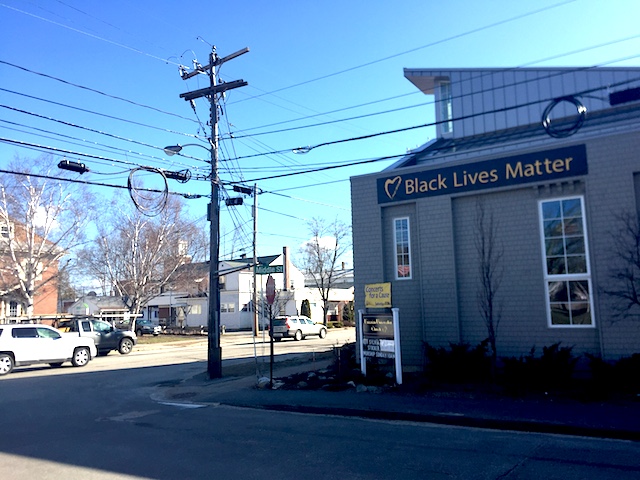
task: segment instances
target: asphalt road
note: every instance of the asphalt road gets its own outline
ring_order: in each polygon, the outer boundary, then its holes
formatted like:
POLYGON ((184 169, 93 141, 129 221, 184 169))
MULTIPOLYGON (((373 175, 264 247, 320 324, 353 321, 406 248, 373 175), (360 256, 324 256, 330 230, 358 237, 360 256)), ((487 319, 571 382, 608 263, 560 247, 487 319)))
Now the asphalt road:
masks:
MULTIPOLYGON (((162 401, 162 388, 204 371, 205 365, 202 355, 202 343, 160 348, 142 348, 127 356, 113 354, 93 360, 86 368, 65 367, 58 369, 41 368, 19 369, 0 380, 0 479, 112 479, 119 478, 194 479, 453 479, 636 479, 639 473, 640 444, 633 442, 498 431, 319 415, 298 414, 229 407, 215 404, 192 405, 162 401)), ((319 347, 311 339, 286 348, 319 347)), ((234 344, 253 351, 253 341, 247 347, 239 336, 234 344)), ((223 356, 236 347, 223 345, 223 356)))

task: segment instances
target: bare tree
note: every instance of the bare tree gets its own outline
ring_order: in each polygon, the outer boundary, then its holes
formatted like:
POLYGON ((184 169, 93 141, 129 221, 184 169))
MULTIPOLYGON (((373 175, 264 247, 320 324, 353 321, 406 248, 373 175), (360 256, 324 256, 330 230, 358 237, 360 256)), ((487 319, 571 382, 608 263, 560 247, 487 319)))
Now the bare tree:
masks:
POLYGON ((640 312, 640 225, 636 214, 627 212, 616 216, 620 229, 611 233, 613 246, 611 250, 613 257, 608 275, 609 280, 606 287, 602 288, 603 292, 615 300, 613 311, 616 320, 630 316, 638 316, 640 312))
POLYGON ((491 348, 492 365, 495 366, 497 355, 496 341, 503 308, 497 298, 497 294, 501 284, 503 275, 503 269, 501 263, 504 251, 502 244, 497 241, 497 227, 492 212, 487 214, 484 203, 478 201, 476 205, 475 232, 474 241, 479 260, 478 271, 481 281, 476 294, 481 316, 486 326, 489 344, 491 348))
POLYGON ((312 238, 303 245, 301 253, 301 270, 313 279, 314 285, 321 296, 323 312, 323 324, 326 325, 330 293, 335 283, 335 276, 336 268, 340 259, 348 250, 349 228, 337 219, 330 223, 326 223, 323 219, 314 218, 307 224, 312 238))
POLYGON ((0 227, 1 231, 0 254, 1 259, 0 278, 0 294, 9 294, 23 303, 26 316, 30 318, 34 315, 34 299, 38 296, 45 296, 57 291, 57 285, 60 274, 73 267, 71 252, 84 242, 86 227, 94 210, 90 207, 91 197, 80 184, 57 180, 55 177, 68 178, 71 174, 57 170, 53 156, 42 156, 36 159, 17 158, 8 166, 11 172, 0 176, 0 227))
POLYGON ((179 267, 201 257, 206 248, 201 241, 203 237, 198 227, 193 223, 184 218, 182 201, 172 196, 160 214, 154 217, 146 216, 133 207, 131 203, 114 200, 111 210, 112 214, 103 218, 98 227, 98 235, 93 245, 84 251, 82 256, 92 276, 99 278, 110 291, 122 297, 131 314, 138 314, 145 303, 163 290, 179 267))

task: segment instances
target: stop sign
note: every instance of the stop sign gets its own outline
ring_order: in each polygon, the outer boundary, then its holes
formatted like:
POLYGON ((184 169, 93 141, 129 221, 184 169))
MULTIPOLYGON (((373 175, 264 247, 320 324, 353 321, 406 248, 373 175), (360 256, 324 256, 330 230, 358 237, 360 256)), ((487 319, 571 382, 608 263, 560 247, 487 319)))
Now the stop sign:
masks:
POLYGON ((266 295, 267 301, 269 305, 272 305, 275 299, 275 282, 274 278, 270 275, 269 274, 266 284, 266 295))

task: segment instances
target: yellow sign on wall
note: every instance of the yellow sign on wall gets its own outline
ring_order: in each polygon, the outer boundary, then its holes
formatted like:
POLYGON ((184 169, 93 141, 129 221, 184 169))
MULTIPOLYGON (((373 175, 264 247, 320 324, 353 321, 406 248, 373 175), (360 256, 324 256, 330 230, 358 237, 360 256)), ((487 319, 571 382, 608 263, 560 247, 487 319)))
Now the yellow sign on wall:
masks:
POLYGON ((379 283, 375 284, 365 284, 365 308, 389 308, 392 306, 391 299, 391 283, 379 283))

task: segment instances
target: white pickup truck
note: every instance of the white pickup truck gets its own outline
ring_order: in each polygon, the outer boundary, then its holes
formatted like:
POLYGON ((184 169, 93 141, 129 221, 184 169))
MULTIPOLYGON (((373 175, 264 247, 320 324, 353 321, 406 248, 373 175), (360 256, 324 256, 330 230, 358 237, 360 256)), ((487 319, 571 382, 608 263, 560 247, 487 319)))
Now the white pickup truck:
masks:
POLYGON ((53 367, 58 367, 68 361, 78 368, 85 365, 98 354, 94 341, 88 338, 65 335, 53 327, 37 324, 2 324, 0 328, 0 376, 10 373, 15 366, 23 366, 35 364, 47 363, 53 367))

